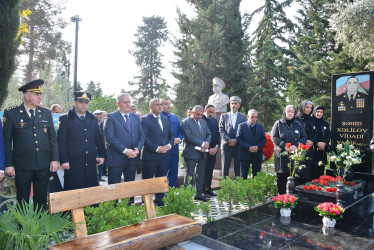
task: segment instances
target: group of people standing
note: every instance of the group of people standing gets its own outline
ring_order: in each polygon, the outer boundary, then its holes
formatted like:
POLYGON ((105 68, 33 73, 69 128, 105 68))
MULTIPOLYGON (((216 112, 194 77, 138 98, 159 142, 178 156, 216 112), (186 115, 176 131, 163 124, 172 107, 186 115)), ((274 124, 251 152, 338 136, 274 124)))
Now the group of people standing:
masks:
MULTIPOLYGON (((60 164, 64 171, 64 189, 68 190, 91 187, 99 185, 96 165, 105 165, 108 170, 108 184, 120 183, 123 175, 125 182, 135 180, 137 165, 142 161, 142 179, 164 176, 168 177, 170 187, 176 187, 178 179, 179 144, 183 142, 183 156, 186 164, 185 185, 193 176, 196 184, 196 200, 206 201, 211 196, 216 196, 212 189, 212 177, 218 151, 221 150, 222 173, 224 177, 228 176, 232 160, 235 176, 247 178, 251 165, 253 177, 261 170, 262 150, 266 142, 264 127, 257 122, 258 112, 253 109, 249 110, 247 116, 238 112, 242 101, 237 95, 229 98, 230 110, 215 119, 215 105, 209 104, 204 107, 198 105, 194 106, 187 117, 180 122, 177 116, 171 113, 171 101, 167 98, 161 99, 155 98, 149 101, 150 113, 142 117, 131 112, 132 108, 130 94, 120 93, 116 98, 117 111, 108 114, 104 120, 98 123, 98 118, 88 110, 91 94, 84 92, 75 92, 73 106, 67 113, 60 116, 56 135, 50 110, 41 107, 43 80, 34 80, 18 89, 24 93, 24 102, 19 106, 6 109, 4 113, 4 138, 0 138, 5 143, 0 143, 0 182, 4 175, 4 165, 5 174, 16 177, 17 201, 29 202, 31 183, 33 183, 34 203, 44 208, 47 202, 47 189, 50 172, 56 172, 60 164)), ((271 134, 275 147, 275 170, 277 174, 279 193, 285 193, 286 179, 289 174, 288 157, 280 154, 284 151, 294 150, 300 142, 309 146, 307 167, 298 173, 300 183, 320 176, 324 171, 316 162, 326 161, 326 153, 329 149, 330 132, 328 124, 323 118, 323 106, 314 107, 310 101, 305 100, 301 103, 299 113, 292 104, 285 107, 282 118, 274 124, 271 134), (288 149, 287 143, 292 143, 288 149)), ((156 194, 155 204, 162 207, 164 194, 156 194)))
POLYGON ((298 113, 293 105, 287 105, 283 112, 282 119, 275 122, 271 132, 271 137, 274 144, 274 159, 275 171, 277 174, 278 193, 282 194, 286 193, 286 188, 287 178, 290 174, 290 170, 288 166, 290 160, 287 155, 281 153, 285 151, 287 152, 294 151, 300 143, 311 146, 307 153, 307 159, 305 163, 305 168, 297 170, 298 177, 295 181, 297 186, 313 179, 319 178, 324 172, 324 166, 319 164, 320 161, 327 164, 327 154, 330 150, 329 144, 331 135, 328 122, 323 119, 324 110, 324 106, 315 106, 310 100, 305 100, 301 102, 298 113), (289 147, 286 145, 292 145, 289 147))

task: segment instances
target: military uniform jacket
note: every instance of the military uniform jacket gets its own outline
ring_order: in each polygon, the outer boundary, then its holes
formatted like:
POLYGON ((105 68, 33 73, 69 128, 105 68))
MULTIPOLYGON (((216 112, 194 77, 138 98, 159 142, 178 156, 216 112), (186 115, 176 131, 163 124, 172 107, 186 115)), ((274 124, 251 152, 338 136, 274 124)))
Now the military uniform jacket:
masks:
POLYGON ((60 164, 69 163, 71 169, 65 170, 64 181, 64 189, 69 190, 97 186, 98 184, 96 165, 96 160, 97 156, 104 158, 105 150, 103 139, 99 127, 97 119, 91 112, 87 111, 85 121, 78 118, 73 107, 67 114, 60 116, 59 121, 57 136, 60 152, 60 164))
POLYGON ((5 167, 14 166, 16 170, 36 170, 50 167, 50 162, 59 160, 57 141, 52 118, 50 110, 40 107, 36 107, 35 112, 34 124, 26 111, 23 103, 20 106, 6 109, 4 113, 4 123, 3 127, 4 136, 6 161, 5 163, 5 167))

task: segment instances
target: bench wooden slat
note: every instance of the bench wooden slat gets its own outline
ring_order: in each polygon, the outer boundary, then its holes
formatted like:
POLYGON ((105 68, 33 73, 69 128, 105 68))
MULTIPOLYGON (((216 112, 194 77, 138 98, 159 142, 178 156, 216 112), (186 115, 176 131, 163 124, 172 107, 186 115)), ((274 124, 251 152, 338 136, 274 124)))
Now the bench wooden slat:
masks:
POLYGON ((75 232, 76 238, 80 238, 88 235, 86 225, 85 217, 84 212, 84 208, 78 208, 72 210, 72 218, 74 223, 76 223, 76 227, 75 232))
POLYGON ((148 195, 143 195, 143 200, 145 207, 146 217, 148 220, 151 219, 156 218, 156 214, 153 199, 153 195, 151 194, 146 194, 148 195))
POLYGON ((182 242, 186 240, 201 234, 201 225, 200 223, 185 217, 175 214, 173 214, 145 221, 135 224, 88 236, 79 239, 75 239, 64 242, 60 245, 54 245, 49 247, 49 249, 132 249, 158 249, 182 242))
POLYGON ((62 212, 65 211, 83 207, 94 204, 136 196, 141 195, 167 192, 169 189, 168 182, 166 176, 157 178, 135 181, 116 184, 112 184, 107 186, 100 186, 82 189, 73 190, 54 193, 49 193, 49 207, 50 213, 62 212))

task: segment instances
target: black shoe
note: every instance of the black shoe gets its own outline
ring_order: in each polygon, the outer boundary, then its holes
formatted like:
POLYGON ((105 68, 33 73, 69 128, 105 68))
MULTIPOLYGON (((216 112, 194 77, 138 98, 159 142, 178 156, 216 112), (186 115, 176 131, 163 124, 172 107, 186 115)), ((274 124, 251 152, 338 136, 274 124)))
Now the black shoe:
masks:
POLYGON ((203 191, 203 196, 205 196, 208 200, 210 197, 209 193, 205 192, 207 191, 203 191))
POLYGON ((206 193, 210 196, 217 196, 217 195, 214 191, 210 189, 211 190, 207 190, 206 193))
POLYGON ((207 202, 207 198, 201 194, 197 194, 194 196, 194 200, 203 201, 203 202, 207 202))

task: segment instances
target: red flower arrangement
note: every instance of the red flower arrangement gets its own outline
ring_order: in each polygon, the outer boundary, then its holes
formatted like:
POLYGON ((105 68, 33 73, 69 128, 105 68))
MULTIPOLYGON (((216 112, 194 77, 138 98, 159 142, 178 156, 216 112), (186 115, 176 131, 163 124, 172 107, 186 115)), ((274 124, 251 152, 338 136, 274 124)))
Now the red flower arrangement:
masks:
POLYGON ((343 216, 341 215, 344 213, 344 209, 340 206, 330 202, 324 202, 326 203, 321 203, 313 209, 315 209, 315 211, 319 212, 320 216, 322 216, 326 217, 330 219, 342 219, 343 216))
POLYGON ((313 190, 317 189, 318 191, 335 192, 337 191, 337 187, 336 189, 337 184, 342 184, 346 186, 346 188, 349 188, 357 184, 354 182, 343 181, 342 177, 338 176, 335 178, 331 176, 325 175, 321 175, 320 178, 312 180, 311 182, 306 183, 303 187, 304 190, 313 190))
POLYGON ((274 145, 272 141, 271 140, 271 136, 269 134, 265 133, 266 138, 266 142, 264 147, 263 149, 263 153, 268 161, 269 160, 270 160, 273 155, 274 151, 274 145))

